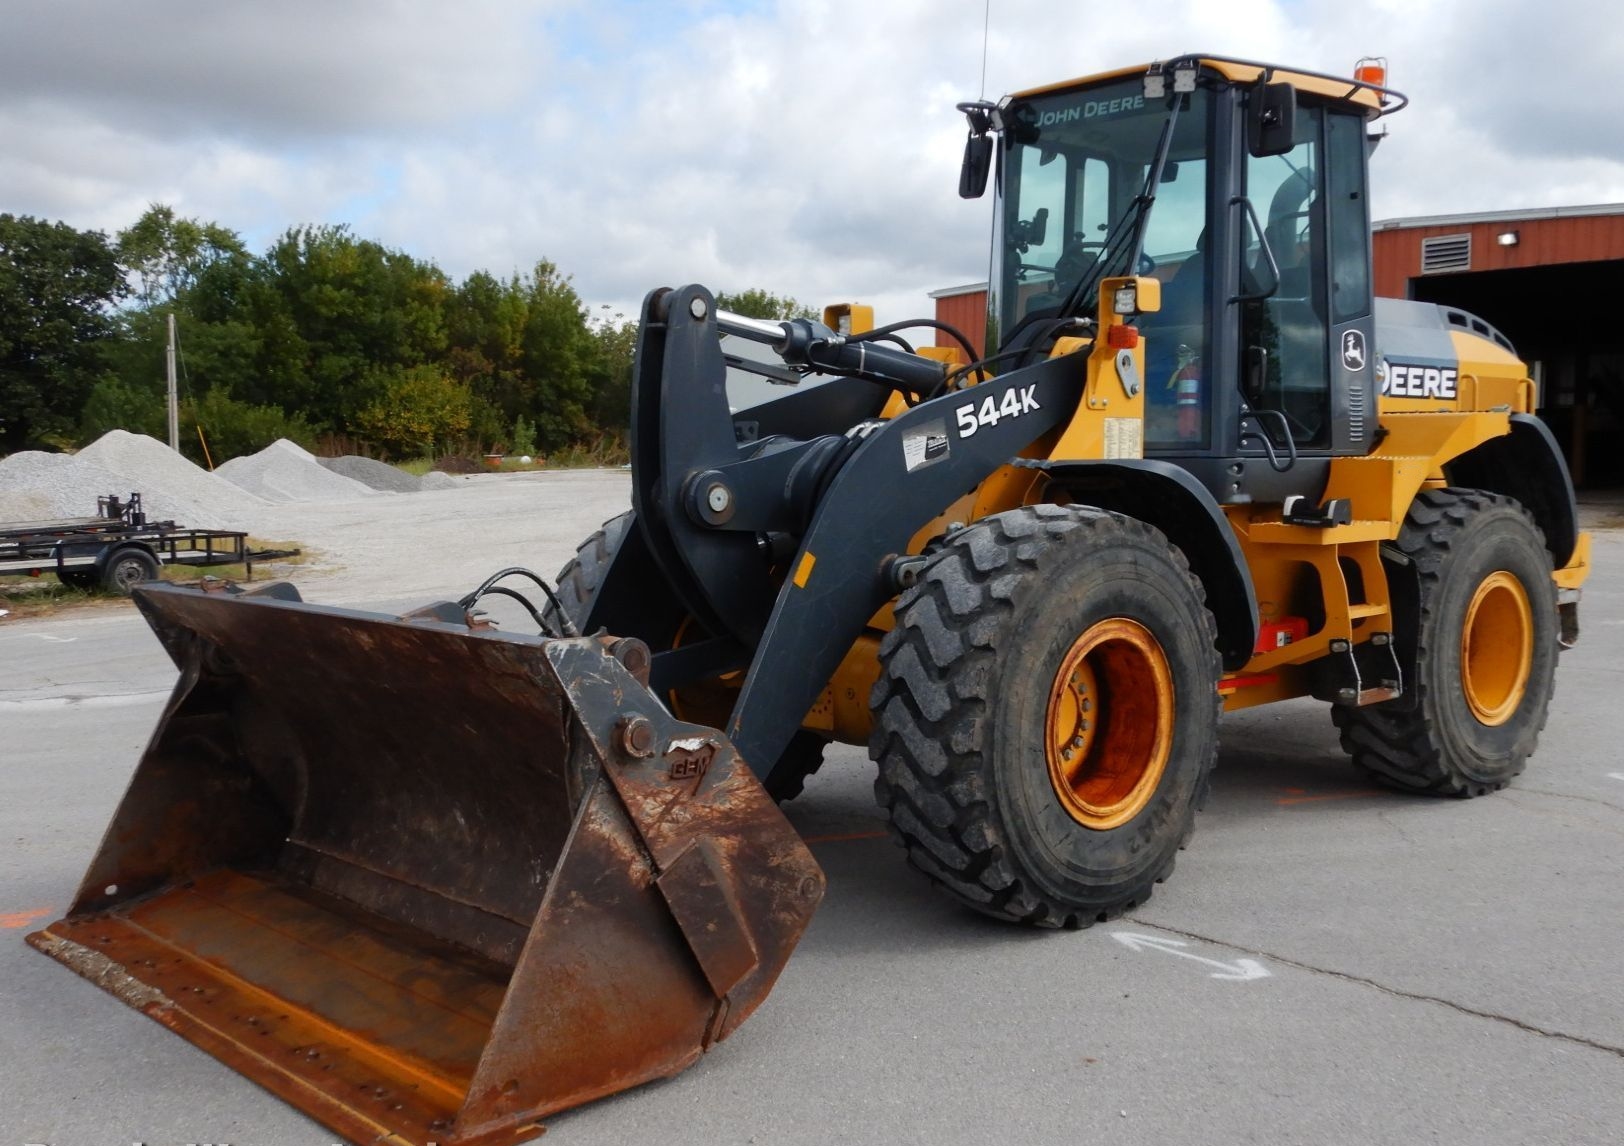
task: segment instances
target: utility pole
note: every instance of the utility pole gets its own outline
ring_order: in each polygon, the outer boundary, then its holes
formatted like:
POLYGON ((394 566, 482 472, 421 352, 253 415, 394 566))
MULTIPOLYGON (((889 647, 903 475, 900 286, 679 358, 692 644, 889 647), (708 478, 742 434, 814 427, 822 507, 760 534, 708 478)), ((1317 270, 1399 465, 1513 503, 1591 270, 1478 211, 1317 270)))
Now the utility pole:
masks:
POLYGON ((168 340, 166 352, 168 435, 170 448, 178 453, 179 447, 177 373, 176 372, 176 327, 174 314, 170 311, 167 322, 168 340))

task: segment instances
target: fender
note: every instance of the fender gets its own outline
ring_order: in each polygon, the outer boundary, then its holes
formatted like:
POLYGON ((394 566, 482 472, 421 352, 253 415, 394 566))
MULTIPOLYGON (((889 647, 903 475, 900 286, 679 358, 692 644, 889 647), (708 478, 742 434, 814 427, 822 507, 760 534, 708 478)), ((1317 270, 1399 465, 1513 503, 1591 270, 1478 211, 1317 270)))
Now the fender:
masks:
POLYGON ((1451 485, 1482 489, 1516 498, 1532 513, 1543 532, 1556 569, 1563 568, 1572 557, 1578 538, 1578 516, 1575 494, 1566 462, 1548 426, 1534 414, 1514 413, 1510 415, 1510 434, 1484 442, 1445 464, 1444 470, 1451 485))
POLYGON ((1258 629, 1258 609, 1252 579, 1243 552, 1221 509, 1207 488, 1181 467, 1153 459, 1120 459, 1109 461, 1020 461, 1015 464, 1043 470, 1079 503, 1124 514, 1153 525, 1183 552, 1206 591, 1207 603, 1217 622, 1220 650, 1226 670, 1240 669, 1252 656, 1258 629))

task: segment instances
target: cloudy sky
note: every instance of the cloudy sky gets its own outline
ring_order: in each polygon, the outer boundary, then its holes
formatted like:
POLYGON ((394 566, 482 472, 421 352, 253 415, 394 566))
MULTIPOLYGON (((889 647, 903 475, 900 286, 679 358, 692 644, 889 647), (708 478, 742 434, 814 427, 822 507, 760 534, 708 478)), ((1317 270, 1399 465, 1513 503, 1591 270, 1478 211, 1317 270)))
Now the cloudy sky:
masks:
MULTIPOLYGON (((815 304, 851 298, 876 303, 884 320, 929 313, 927 290, 984 278, 991 199, 966 204, 955 195, 963 125, 952 105, 982 92, 984 0, 273 0, 8 0, 0 54, 0 209, 117 231, 155 200, 239 231, 257 250, 292 223, 341 223, 462 274, 483 267, 504 275, 546 257, 566 270, 587 302, 633 311, 647 288, 696 280, 721 291, 759 286, 815 304)), ((1609 0, 1164 0, 1140 6, 1069 0, 991 0, 984 72, 987 96, 1196 49, 1346 73, 1361 54, 1389 56, 1392 83, 1413 98, 1373 160, 1375 217, 1624 200, 1624 90, 1611 81, 1624 54, 1624 20, 1609 0)))

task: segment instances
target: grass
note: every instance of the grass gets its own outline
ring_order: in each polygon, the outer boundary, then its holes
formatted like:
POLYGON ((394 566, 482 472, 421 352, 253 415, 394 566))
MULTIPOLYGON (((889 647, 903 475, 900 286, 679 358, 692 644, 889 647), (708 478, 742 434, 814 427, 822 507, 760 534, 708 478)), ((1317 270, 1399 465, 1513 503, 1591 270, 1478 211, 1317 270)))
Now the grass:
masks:
MULTIPOLYGON (((60 582, 53 573, 36 576, 0 575, 0 609, 9 610, 9 615, 1 620, 46 616, 71 608, 94 606, 112 606, 129 601, 121 595, 98 589, 84 590, 60 582)), ((199 567, 176 564, 164 565, 159 573, 162 580, 179 583, 197 582, 209 577, 230 581, 247 582, 247 570, 245 564, 236 564, 199 567)), ((248 548, 258 550, 301 549, 300 555, 256 564, 255 580, 266 580, 266 569, 271 566, 303 565, 315 556, 298 541, 273 541, 250 537, 247 541, 248 548)))

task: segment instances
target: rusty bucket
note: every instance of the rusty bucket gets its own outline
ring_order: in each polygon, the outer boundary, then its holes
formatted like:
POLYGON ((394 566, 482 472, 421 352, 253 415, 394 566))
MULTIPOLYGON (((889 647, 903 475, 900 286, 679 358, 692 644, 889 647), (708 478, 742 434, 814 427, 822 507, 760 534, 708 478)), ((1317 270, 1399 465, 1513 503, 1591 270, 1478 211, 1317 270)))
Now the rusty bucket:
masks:
POLYGON ((672 719, 646 689, 647 652, 635 640, 530 638, 472 626, 451 606, 399 618, 307 605, 285 584, 249 593, 155 585, 137 590, 137 601, 182 675, 67 917, 28 937, 30 943, 353 1141, 469 1146, 528 1138, 545 1115, 682 1070, 741 1023, 765 998, 822 896, 823 875, 804 845, 720 732, 672 719))

